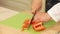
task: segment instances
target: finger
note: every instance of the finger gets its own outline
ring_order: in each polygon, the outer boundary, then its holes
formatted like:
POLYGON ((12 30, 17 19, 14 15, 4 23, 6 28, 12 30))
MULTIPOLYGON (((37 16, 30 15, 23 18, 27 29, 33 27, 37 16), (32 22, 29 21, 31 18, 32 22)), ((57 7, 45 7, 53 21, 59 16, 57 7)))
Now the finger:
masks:
POLYGON ((33 11, 32 9, 32 13, 33 15, 36 11, 36 14, 40 12, 40 11, 35 10, 33 11))

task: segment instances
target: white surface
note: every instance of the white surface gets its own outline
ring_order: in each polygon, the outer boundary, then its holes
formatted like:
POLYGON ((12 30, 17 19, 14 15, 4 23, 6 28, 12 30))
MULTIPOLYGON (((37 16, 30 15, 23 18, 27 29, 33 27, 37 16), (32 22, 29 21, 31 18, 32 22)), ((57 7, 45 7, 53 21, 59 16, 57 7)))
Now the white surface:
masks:
POLYGON ((55 5, 48 11, 48 13, 56 22, 60 21, 60 3, 59 3, 55 5))
POLYGON ((11 10, 7 8, 1 7, 0 8, 0 21, 4 20, 13 16, 17 14, 19 13, 16 11, 11 10))

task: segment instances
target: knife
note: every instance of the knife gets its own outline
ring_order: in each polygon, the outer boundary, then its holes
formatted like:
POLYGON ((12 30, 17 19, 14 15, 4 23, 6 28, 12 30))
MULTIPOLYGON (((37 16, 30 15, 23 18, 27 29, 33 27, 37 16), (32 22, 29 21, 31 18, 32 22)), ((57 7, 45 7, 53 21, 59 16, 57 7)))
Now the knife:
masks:
POLYGON ((36 14, 36 10, 35 13, 34 13, 32 18, 30 22, 30 25, 34 19, 34 18, 36 14))

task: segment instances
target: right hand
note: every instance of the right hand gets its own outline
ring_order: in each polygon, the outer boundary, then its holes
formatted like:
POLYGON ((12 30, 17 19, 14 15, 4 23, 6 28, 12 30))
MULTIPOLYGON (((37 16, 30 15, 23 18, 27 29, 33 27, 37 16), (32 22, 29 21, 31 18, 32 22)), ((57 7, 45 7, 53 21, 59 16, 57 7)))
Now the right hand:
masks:
POLYGON ((42 8, 42 0, 33 0, 32 5, 31 9, 32 7, 32 14, 33 12, 33 15, 36 10, 37 12, 41 10, 42 8))

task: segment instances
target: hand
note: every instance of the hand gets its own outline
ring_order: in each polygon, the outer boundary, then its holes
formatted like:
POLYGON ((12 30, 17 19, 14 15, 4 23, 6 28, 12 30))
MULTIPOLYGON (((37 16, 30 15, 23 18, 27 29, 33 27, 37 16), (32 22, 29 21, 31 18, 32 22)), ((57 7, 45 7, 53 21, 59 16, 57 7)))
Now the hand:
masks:
POLYGON ((46 22, 50 20, 51 18, 47 13, 41 12, 37 12, 35 16, 33 21, 39 22, 40 21, 46 22))
POLYGON ((32 13, 34 14, 35 11, 40 11, 42 8, 42 0, 33 0, 31 8, 32 8, 32 13))

